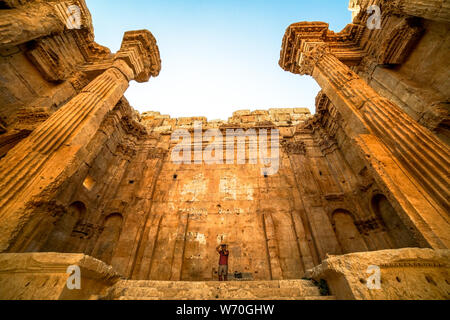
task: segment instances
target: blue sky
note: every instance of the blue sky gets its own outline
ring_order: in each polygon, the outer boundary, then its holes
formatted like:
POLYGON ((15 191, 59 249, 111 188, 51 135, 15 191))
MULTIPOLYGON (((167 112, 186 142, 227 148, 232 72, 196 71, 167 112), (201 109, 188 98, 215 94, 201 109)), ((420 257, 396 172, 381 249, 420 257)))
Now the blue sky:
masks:
POLYGON ((205 116, 209 119, 227 119, 235 110, 299 107, 308 107, 314 113, 314 101, 319 88, 312 78, 290 74, 279 67, 278 62, 282 39, 286 28, 292 23, 302 21, 324 21, 330 23, 330 30, 339 31, 351 21, 351 12, 347 10, 349 0, 307 0, 287 1, 225 0, 221 1, 157 0, 86 0, 92 14, 97 42, 108 47, 114 52, 119 49, 123 33, 128 30, 149 29, 157 39, 162 59, 162 70, 159 77, 153 78, 147 83, 132 82, 125 95, 135 109, 142 111, 156 111, 176 117, 205 116))

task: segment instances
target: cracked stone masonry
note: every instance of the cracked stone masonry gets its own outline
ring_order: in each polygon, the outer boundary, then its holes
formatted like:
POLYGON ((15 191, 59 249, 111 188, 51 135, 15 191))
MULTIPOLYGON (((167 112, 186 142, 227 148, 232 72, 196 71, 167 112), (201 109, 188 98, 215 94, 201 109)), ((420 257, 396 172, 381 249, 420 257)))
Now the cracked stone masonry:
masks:
POLYGON ((147 82, 161 72, 161 59, 156 39, 149 30, 126 31, 119 51, 114 53, 94 41, 92 18, 84 0, 1 0, 0 7, 0 299, 295 299, 450 299, 450 191, 450 119, 449 115, 450 7, 449 0, 350 0, 354 20, 338 33, 330 31, 326 22, 300 22, 289 25, 282 40, 279 65, 285 71, 314 78, 322 89, 316 100, 316 112, 313 116, 307 108, 281 108, 235 111, 227 121, 208 121, 205 117, 175 118, 152 111, 137 113, 124 97, 130 81, 147 82), (274 174, 263 174, 266 164, 251 161, 251 147, 258 144, 258 136, 234 147, 232 153, 245 155, 245 163, 174 163, 170 157, 177 144, 171 136, 182 129, 190 136, 188 150, 204 150, 211 141, 194 139, 196 122, 204 131, 215 130, 226 136, 227 130, 279 133, 279 168, 274 174), (217 245, 227 243, 230 253, 228 282, 217 282, 217 245), (69 290, 66 285, 68 266, 80 266, 81 290, 69 290), (367 284, 369 266, 379 266, 382 278, 381 289, 371 290, 367 284), (369 5, 381 7, 381 29, 367 27, 369 5), (325 279, 327 290, 319 285, 325 279))

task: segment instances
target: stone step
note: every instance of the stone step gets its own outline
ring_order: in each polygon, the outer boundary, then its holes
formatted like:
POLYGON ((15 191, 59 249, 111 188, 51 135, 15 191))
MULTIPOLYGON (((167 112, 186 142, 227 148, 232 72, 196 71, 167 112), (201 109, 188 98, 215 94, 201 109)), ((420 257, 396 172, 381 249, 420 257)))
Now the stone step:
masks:
MULTIPOLYGON (((336 300, 336 296, 305 296, 303 297, 280 297, 258 298, 234 298, 230 299, 220 298, 212 298, 207 300, 226 300, 231 301, 236 300, 240 300, 244 301, 249 300, 257 300, 268 301, 272 300, 277 301, 281 300, 282 301, 297 300, 295 301, 310 300, 314 300, 331 301, 336 300)), ((179 301, 188 300, 197 300, 199 299, 187 298, 182 299, 178 298, 172 298, 162 299, 158 297, 152 296, 154 297, 144 297, 122 296, 116 299, 119 300, 138 300, 142 301, 157 300, 181 300, 179 301)))
POLYGON ((187 289, 204 288, 212 287, 221 288, 296 288, 300 287, 309 288, 317 288, 310 280, 285 280, 263 281, 229 281, 225 282, 213 281, 162 281, 140 280, 123 280, 118 282, 115 286, 117 288, 142 287, 165 288, 187 289))
POLYGON ((115 284, 108 294, 106 299, 131 300, 310 300, 314 299, 323 300, 333 300, 335 297, 322 297, 318 288, 310 280, 285 280, 263 281, 231 281, 227 282, 209 281, 200 281, 196 282, 184 281, 177 281, 123 280, 115 284))
POLYGON ((285 297, 320 296, 318 288, 309 288, 305 289, 295 288, 246 288, 232 289, 226 288, 222 289, 211 288, 187 289, 165 288, 132 287, 128 288, 124 288, 115 295, 139 297, 141 296, 148 297, 157 297, 163 299, 167 299, 172 298, 177 299, 190 298, 195 297, 195 299, 207 299, 211 298, 226 299, 234 298, 238 299, 245 298, 252 299, 268 298, 276 296, 285 297))

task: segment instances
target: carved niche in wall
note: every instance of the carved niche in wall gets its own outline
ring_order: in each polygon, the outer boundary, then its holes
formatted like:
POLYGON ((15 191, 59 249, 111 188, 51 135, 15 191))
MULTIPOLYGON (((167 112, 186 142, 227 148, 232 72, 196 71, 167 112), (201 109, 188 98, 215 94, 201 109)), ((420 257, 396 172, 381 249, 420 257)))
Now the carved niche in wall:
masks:
POLYGON ((415 45, 422 35, 424 30, 417 18, 409 18, 403 20, 392 29, 386 37, 379 48, 377 62, 382 65, 392 65, 404 63, 415 45))

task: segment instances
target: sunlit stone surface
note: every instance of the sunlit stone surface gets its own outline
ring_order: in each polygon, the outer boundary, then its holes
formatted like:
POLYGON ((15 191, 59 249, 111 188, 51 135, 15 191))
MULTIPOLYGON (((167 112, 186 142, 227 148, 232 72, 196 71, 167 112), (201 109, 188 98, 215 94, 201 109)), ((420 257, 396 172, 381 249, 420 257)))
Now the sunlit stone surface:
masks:
POLYGON ((123 96, 131 79, 142 83, 160 74, 161 62, 156 40, 148 30, 126 32, 117 54, 94 42, 91 17, 83 0, 69 2, 79 8, 80 18, 75 29, 64 1, 1 1, 0 74, 0 299, 449 299, 449 291, 449 140, 449 7, 447 1, 351 1, 355 20, 340 33, 333 33, 324 22, 300 22, 289 26, 283 39, 279 65, 286 71, 314 77, 322 89, 317 98, 314 116, 306 108, 281 108, 237 111, 226 121, 209 121, 202 117, 175 119, 157 112, 136 113, 123 96), (215 249, 220 242, 230 245, 229 281, 217 283, 218 255, 215 249), (86 286, 80 291, 67 291, 67 266, 79 265, 86 286), (383 286, 374 292, 367 287, 369 265, 380 268, 383 286), (381 6, 381 30, 366 27, 372 16, 366 6, 375 4, 381 6), (240 129, 249 134, 244 144, 236 144, 226 150, 227 133, 240 129), (261 134, 268 134, 268 154, 251 153, 254 147, 261 147, 261 134), (179 147, 188 151, 192 164, 173 161, 179 147), (206 156, 210 150, 225 161, 209 163, 206 156), (327 281, 329 290, 321 293, 317 284, 322 279, 327 281), (206 136, 209 131, 223 136, 223 141, 206 136), (182 131, 185 139, 172 138, 182 131))

